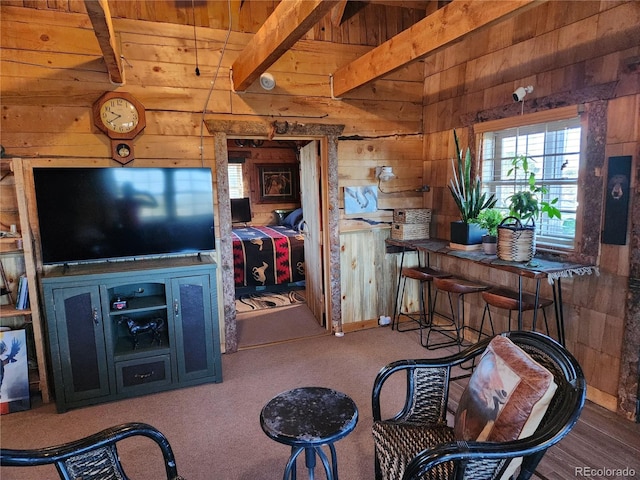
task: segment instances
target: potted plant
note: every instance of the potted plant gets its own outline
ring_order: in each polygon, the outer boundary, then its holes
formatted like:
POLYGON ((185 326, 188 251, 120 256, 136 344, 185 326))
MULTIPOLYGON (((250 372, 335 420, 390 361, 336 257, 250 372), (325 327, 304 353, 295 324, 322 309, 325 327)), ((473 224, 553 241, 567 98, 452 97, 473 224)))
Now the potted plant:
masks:
POLYGON ((483 251, 487 254, 496 254, 497 234, 498 236, 497 229, 503 219, 503 215, 501 211, 495 208, 490 208, 481 211, 473 222, 483 229, 487 232, 482 238, 483 251))
POLYGON ((482 236, 485 232, 476 224, 471 222, 485 209, 494 207, 497 200, 494 194, 489 195, 481 191, 481 182, 478 174, 472 179, 472 158, 469 146, 463 154, 459 144, 459 140, 454 129, 454 136, 457 160, 452 159, 453 176, 448 186, 460 213, 461 221, 451 222, 451 242, 454 243, 467 245, 480 243, 482 236))
POLYGON ((561 218, 561 213, 557 206, 558 198, 554 198, 548 201, 541 197, 548 193, 548 188, 536 182, 535 172, 530 169, 530 164, 533 160, 525 155, 517 155, 512 161, 512 168, 507 172, 508 176, 513 175, 514 183, 514 193, 507 198, 509 212, 509 216, 502 221, 498 228, 498 241, 497 254, 500 259, 514 261, 530 261, 535 253, 535 220, 539 220, 544 213, 550 218, 561 218), (516 192, 518 176, 527 180, 526 187, 516 192))
POLYGON ((548 193, 548 187, 536 184, 535 172, 529 169, 529 165, 533 160, 525 155, 518 155, 512 161, 512 167, 507 174, 509 176, 513 174, 514 182, 514 191, 518 174, 518 170, 522 168, 522 175, 527 181, 529 186, 525 189, 520 191, 516 191, 508 198, 510 215, 515 217, 526 223, 530 222, 535 224, 535 220, 540 218, 542 214, 546 214, 550 218, 561 218, 561 212, 556 206, 558 198, 547 201, 537 198, 548 193))

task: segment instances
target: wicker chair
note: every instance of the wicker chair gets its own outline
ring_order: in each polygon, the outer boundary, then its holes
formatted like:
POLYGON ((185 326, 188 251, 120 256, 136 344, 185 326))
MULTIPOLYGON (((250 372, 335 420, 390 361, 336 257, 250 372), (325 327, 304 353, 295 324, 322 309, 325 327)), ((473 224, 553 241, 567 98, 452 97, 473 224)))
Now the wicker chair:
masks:
POLYGON ((502 333, 553 374, 557 389, 539 426, 530 437, 507 442, 467 442, 454 440, 453 428, 447 425, 450 382, 460 378, 452 376, 452 369, 482 354, 492 338, 488 338, 461 352, 444 358, 434 359, 396 361, 383 368, 376 377, 372 394, 373 434, 376 445, 375 466, 376 479, 392 480, 445 479, 499 479, 509 463, 509 459, 523 458, 517 479, 522 480, 530 478, 547 449, 565 437, 577 421, 585 403, 586 385, 581 368, 573 356, 556 341, 540 333, 518 331, 502 333), (403 409, 390 419, 382 421, 380 397, 383 385, 393 374, 400 372, 406 373, 406 398, 403 409))
POLYGON ((145 436, 156 442, 162 453, 168 480, 184 480, 178 474, 173 452, 167 439, 160 431, 149 425, 141 423, 128 423, 106 429, 87 437, 61 445, 29 450, 0 449, 0 465, 4 467, 23 467, 55 464, 61 479, 66 480, 80 479, 87 480, 129 480, 124 472, 117 452, 116 443, 126 438, 134 436, 145 436))

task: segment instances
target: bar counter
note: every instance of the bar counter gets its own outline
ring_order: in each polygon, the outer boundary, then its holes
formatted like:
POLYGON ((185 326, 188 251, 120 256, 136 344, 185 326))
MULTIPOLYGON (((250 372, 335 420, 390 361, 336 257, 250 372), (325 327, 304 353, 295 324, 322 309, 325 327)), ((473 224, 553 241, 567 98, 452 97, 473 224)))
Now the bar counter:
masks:
MULTIPOLYGON (((555 314, 560 328, 558 334, 560 343, 565 346, 564 325, 564 317, 562 303, 561 279, 581 275, 599 274, 598 268, 593 265, 584 265, 573 262, 552 260, 535 257, 529 262, 514 262, 502 260, 495 255, 488 255, 479 250, 473 250, 469 251, 450 248, 448 240, 438 239, 426 239, 400 240, 390 238, 386 240, 388 253, 401 253, 400 271, 402 270, 405 252, 412 251, 426 254, 426 266, 430 266, 430 254, 442 255, 472 262, 518 275, 518 293, 522 295, 522 277, 536 279, 536 305, 539 299, 540 281, 545 278, 552 287, 555 314)), ((522 330, 522 311, 518 311, 518 329, 522 330)), ((537 313, 537 307, 534 311, 534 317, 537 313)))

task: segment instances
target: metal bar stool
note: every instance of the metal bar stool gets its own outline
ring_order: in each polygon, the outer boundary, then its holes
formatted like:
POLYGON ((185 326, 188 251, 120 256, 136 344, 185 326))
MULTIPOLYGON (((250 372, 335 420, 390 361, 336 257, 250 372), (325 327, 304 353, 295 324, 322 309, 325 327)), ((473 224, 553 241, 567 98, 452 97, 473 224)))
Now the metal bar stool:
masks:
MULTIPOLYGON (((511 331, 512 311, 522 312, 534 310, 538 308, 542 310, 547 335, 549 335, 549 329, 546 312, 545 308, 553 304, 553 300, 548 299, 527 293, 514 291, 501 287, 482 292, 482 296, 485 303, 485 307, 480 328, 482 328, 487 313, 493 330, 493 323, 491 315, 490 306, 507 310, 509 314, 509 331, 511 331)), ((559 321, 557 321, 558 337, 562 338, 561 326, 559 321)), ((536 317, 534 314, 532 325, 532 331, 536 331, 536 317)))
POLYGON ((436 291, 436 296, 439 291, 446 292, 448 299, 451 313, 451 317, 435 312, 439 316, 449 321, 451 325, 436 325, 432 323, 429 329, 426 341, 423 345, 426 348, 432 350, 443 347, 456 345, 461 346, 464 336, 464 329, 471 329, 471 326, 465 325, 464 296, 468 294, 482 292, 489 289, 490 286, 460 278, 452 277, 447 278, 434 278, 433 281, 436 291), (432 332, 439 332, 450 340, 434 343, 430 343, 430 336, 432 332), (452 294, 457 296, 456 308, 454 309, 452 298, 452 294))
POLYGON ((392 324, 392 328, 400 332, 414 331, 419 329, 422 343, 422 329, 431 326, 433 316, 433 306, 434 302, 432 298, 431 284, 434 278, 446 278, 452 276, 429 267, 406 267, 401 270, 400 286, 401 284, 400 292, 396 299, 392 324), (406 288, 407 279, 415 280, 419 280, 420 296, 420 312, 402 312, 402 305, 406 288), (400 317, 403 316, 418 324, 409 328, 401 329, 400 317), (425 303, 424 292, 425 282, 427 285, 427 300, 425 303))

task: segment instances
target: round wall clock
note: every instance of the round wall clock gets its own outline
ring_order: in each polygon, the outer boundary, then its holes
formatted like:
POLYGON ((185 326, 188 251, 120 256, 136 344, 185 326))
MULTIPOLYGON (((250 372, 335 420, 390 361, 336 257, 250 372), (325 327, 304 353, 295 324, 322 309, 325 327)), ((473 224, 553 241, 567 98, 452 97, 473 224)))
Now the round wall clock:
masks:
POLYGON ((105 92, 93 105, 93 116, 94 124, 111 139, 112 158, 123 164, 133 160, 133 139, 146 127, 145 111, 144 106, 130 94, 125 92, 105 92))

